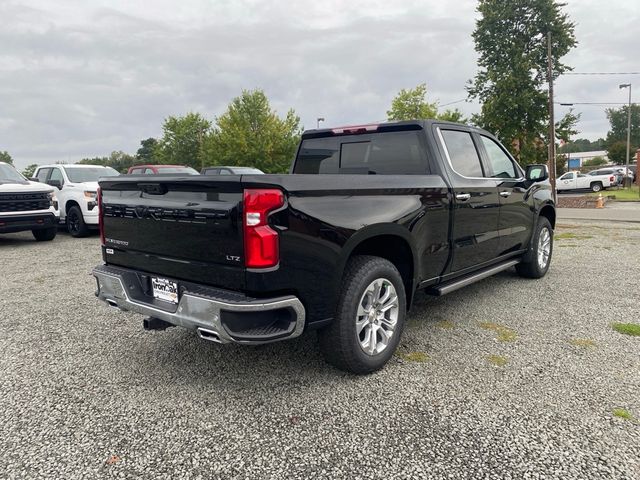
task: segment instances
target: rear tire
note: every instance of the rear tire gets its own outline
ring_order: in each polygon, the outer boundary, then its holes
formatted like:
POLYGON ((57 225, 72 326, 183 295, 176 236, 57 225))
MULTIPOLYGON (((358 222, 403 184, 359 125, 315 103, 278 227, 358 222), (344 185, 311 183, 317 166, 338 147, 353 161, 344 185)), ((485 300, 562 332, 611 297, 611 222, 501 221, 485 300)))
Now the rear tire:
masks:
POLYGON ((373 256, 356 256, 350 260, 346 267, 334 320, 330 325, 319 331, 319 340, 320 348, 326 361, 341 370, 357 374, 367 374, 380 369, 388 362, 398 346, 405 322, 406 310, 406 295, 403 281, 396 267, 386 259, 373 256))
POLYGON ((602 183, 598 182, 595 182, 591 184, 591 190, 594 192, 598 192, 602 190, 603 188, 603 187, 602 183))
POLYGON ((78 206, 73 206, 67 211, 66 222, 68 231, 72 236, 77 238, 86 236, 89 231, 87 226, 85 222, 81 211, 78 206))
POLYGON ((540 216, 538 219, 535 232, 533 236, 530 250, 521 263, 516 265, 516 270, 519 275, 528 278, 541 278, 546 275, 550 265, 553 251, 553 230, 548 218, 540 216))
POLYGON ((56 237, 57 233, 57 227, 53 227, 45 229, 33 230, 32 229, 32 233, 36 241, 51 241, 56 237))

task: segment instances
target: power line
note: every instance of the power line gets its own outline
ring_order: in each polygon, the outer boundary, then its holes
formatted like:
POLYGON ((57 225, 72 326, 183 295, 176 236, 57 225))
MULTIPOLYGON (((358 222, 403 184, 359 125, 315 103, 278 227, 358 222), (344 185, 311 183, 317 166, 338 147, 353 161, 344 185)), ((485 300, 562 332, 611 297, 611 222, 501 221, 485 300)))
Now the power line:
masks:
POLYGON ((563 106, 584 105, 602 106, 603 105, 626 105, 629 103, 625 102, 553 102, 555 103, 563 106))
POLYGON ((560 75, 640 75, 640 72, 565 72, 560 75))
POLYGON ((463 99, 455 101, 440 105, 437 106, 441 107, 444 107, 459 103, 464 102, 468 99, 467 98, 463 98, 463 99))

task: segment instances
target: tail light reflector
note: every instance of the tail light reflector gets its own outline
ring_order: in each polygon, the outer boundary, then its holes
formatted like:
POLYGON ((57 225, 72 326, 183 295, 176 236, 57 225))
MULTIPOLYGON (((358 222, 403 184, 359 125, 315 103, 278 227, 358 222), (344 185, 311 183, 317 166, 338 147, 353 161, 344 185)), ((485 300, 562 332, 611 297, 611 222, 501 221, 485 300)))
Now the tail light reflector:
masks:
POLYGON ((251 268, 266 268, 276 266, 279 262, 279 244, 278 233, 268 225, 268 217, 270 212, 284 206, 284 196, 281 190, 275 189, 244 189, 244 217, 243 222, 245 266, 251 268))
POLYGON ((99 186, 97 190, 98 214, 99 231, 100 237, 101 245, 105 246, 105 239, 104 230, 103 211, 102 192, 99 186))
POLYGON ((614 182, 615 178, 614 176, 611 176, 609 180, 610 182, 614 182))

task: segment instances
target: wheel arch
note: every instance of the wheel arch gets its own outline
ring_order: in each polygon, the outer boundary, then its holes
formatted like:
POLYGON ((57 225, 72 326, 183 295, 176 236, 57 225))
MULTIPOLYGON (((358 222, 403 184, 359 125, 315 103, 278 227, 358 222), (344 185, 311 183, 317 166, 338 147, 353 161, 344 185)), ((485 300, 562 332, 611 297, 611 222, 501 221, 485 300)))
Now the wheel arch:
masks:
POLYGON ((384 258, 394 264, 402 277, 407 298, 407 309, 410 307, 417 283, 416 278, 419 267, 415 250, 410 233, 404 228, 395 224, 375 225, 360 230, 345 243, 340 259, 338 271, 338 283, 342 279, 346 265, 350 258, 357 255, 371 255, 384 258))
POLYGON ((74 199, 70 199, 65 202, 65 218, 70 208, 76 206, 80 209, 80 213, 82 214, 82 210, 79 203, 74 199))
POLYGON ((556 212, 554 207, 550 204, 545 204, 540 210, 539 215, 540 217, 544 217, 548 219, 553 229, 554 227, 555 230, 556 218, 556 212))

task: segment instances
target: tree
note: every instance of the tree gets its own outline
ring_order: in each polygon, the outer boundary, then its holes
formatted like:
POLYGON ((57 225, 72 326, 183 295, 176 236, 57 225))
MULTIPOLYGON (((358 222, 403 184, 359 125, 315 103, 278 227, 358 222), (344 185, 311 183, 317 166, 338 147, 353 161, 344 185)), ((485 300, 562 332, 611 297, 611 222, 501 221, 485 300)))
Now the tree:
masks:
POLYGON ((427 88, 426 83, 422 83, 413 89, 401 89, 400 91, 392 101, 391 108, 387 113, 388 120, 395 121, 423 119, 431 119, 437 117, 437 103, 431 103, 426 100, 427 88))
POLYGON ((191 112, 181 117, 170 116, 165 119, 163 126, 163 135, 154 149, 153 158, 162 164, 174 164, 185 165, 200 169, 205 164, 205 158, 203 147, 207 137, 211 132, 211 122, 198 113, 191 112))
POLYGON ((574 33, 574 25, 562 11, 565 4, 552 0, 480 0, 478 8, 481 18, 477 21, 473 37, 479 57, 478 62, 479 70, 467 88, 470 97, 479 100, 482 105, 480 114, 474 117, 474 122, 497 135, 519 160, 525 164, 543 160, 545 153, 545 143, 549 141, 546 132, 548 117, 547 105, 548 93, 546 88, 547 52, 547 33, 551 31, 552 43, 552 54, 555 78, 570 68, 560 61, 576 44, 574 33))
POLYGON ((249 166, 253 166, 269 173, 283 173, 287 171, 294 156, 301 133, 300 119, 291 108, 282 119, 271 108, 268 98, 261 89, 251 91, 245 90, 229 104, 226 112, 216 119, 217 128, 206 140, 205 150, 208 164, 249 166))
POLYGON ((140 141, 141 147, 137 151, 136 155, 136 159, 142 164, 153 164, 156 162, 155 155, 155 151, 158 145, 158 140, 152 137, 140 141))
POLYGON ((9 164, 13 165, 13 159, 10 154, 6 151, 0 151, 0 162, 8 163, 9 164))
MULTIPOLYGON (((627 130, 629 105, 626 105, 618 109, 609 108, 605 110, 610 123, 610 129, 607 135, 606 142, 609 153, 609 157, 618 164, 622 164, 626 162, 626 152, 627 130), (620 143, 624 144, 622 156, 619 155, 620 147, 620 143)), ((630 161, 633 161, 633 154, 640 145, 640 105, 636 104, 631 104, 631 125, 630 148, 630 161)))
POLYGON ((607 162, 604 157, 600 156, 596 156, 583 162, 583 166, 588 167, 596 166, 605 165, 607 162))
MULTIPOLYGON (((610 161, 616 164, 621 165, 626 163, 626 151, 627 149, 626 140, 624 141, 617 141, 610 144, 607 149, 607 154, 610 161)), ((633 154, 633 147, 630 151, 630 158, 633 154)), ((632 161, 631 157, 629 161, 632 161)))
POLYGON ((107 157, 101 157, 85 158, 76 163, 82 164, 97 165, 112 167, 121 173, 126 173, 130 167, 136 164, 136 157, 121 151, 114 151, 107 157))
POLYGON ((390 121, 415 120, 422 119, 437 119, 447 121, 462 123, 466 122, 462 112, 457 109, 448 109, 439 115, 437 102, 427 102, 427 87, 425 82, 412 89, 403 89, 392 99, 391 109, 387 111, 387 116, 390 121))
POLYGON ((462 113, 459 109, 455 108, 456 109, 448 109, 441 113, 438 113, 436 118, 440 120, 453 122, 460 123, 467 123, 467 121, 462 113))
POLYGON ((28 178, 32 178, 35 172, 35 171, 39 165, 37 164, 30 164, 22 171, 22 175, 23 175, 28 178))
POLYGON ((569 142, 571 137, 579 132, 576 127, 581 117, 581 113, 574 114, 572 108, 561 120, 555 123, 555 131, 556 139, 566 143, 569 142))
POLYGON ((590 151, 605 150, 606 143, 604 139, 600 138, 593 142, 587 139, 580 138, 572 141, 569 141, 561 145, 558 149, 558 153, 566 153, 585 152, 590 151))

